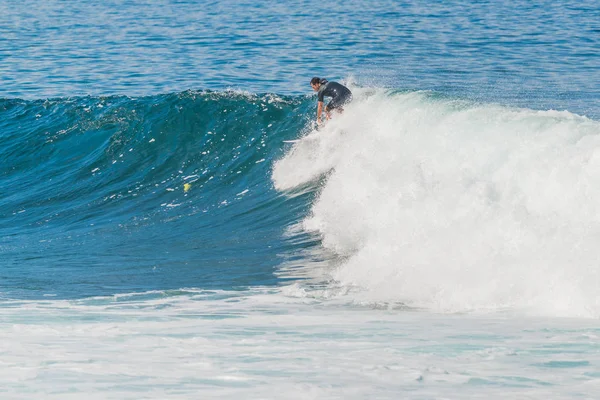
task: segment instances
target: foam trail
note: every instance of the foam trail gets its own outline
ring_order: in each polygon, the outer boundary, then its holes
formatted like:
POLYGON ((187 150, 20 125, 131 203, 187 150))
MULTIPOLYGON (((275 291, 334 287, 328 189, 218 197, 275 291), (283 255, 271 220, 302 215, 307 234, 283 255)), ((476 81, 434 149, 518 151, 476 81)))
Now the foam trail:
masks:
POLYGON ((445 398, 450 391, 468 399, 547 398, 597 398, 600 391, 597 368, 600 358, 597 350, 598 334, 596 322, 574 319, 512 318, 501 316, 445 315, 353 307, 307 298, 293 285, 279 291, 272 288, 252 288, 246 291, 207 291, 191 289, 166 292, 157 291, 78 300, 0 301, 0 385, 4 398, 85 399, 196 398, 200 392, 203 398, 236 399, 242 398, 285 399, 325 398, 330 399, 398 399, 398 393, 410 393, 413 399, 445 398))
POLYGON ((332 274, 336 282, 364 289, 353 298, 360 302, 401 302, 411 306, 450 312, 478 310, 521 309, 538 314, 596 317, 600 315, 599 272, 600 249, 597 244, 600 233, 600 123, 568 112, 515 109, 491 105, 478 105, 438 98, 424 93, 394 94, 377 90, 361 93, 344 115, 332 121, 315 141, 299 143, 273 167, 273 180, 276 188, 286 190, 314 179, 325 171, 330 172, 303 226, 306 230, 319 232, 324 248, 334 251, 345 260, 332 274))

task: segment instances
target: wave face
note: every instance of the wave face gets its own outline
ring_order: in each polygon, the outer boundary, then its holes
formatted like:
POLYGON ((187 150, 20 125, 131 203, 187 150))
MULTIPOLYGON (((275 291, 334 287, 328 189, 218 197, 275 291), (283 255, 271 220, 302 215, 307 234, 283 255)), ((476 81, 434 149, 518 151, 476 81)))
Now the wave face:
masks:
POLYGON ((285 191, 324 176, 324 182, 307 218, 301 222, 302 229, 320 234, 324 247, 337 256, 336 266, 330 272, 336 284, 326 294, 347 293, 353 301, 371 303, 401 303, 408 306, 446 312, 516 309, 527 310, 538 314, 600 316, 600 246, 600 123, 566 112, 526 110, 460 102, 425 93, 395 93, 378 90, 363 92, 342 117, 332 121, 319 136, 298 142, 274 167, 273 182, 278 189, 285 191))
POLYGON ((0 100, 0 184, 3 190, 0 199, 0 246, 3 295, 13 297, 50 295, 73 297, 186 287, 229 288, 248 285, 268 285, 277 282, 273 270, 291 243, 281 235, 284 226, 306 214, 306 198, 286 199, 273 190, 269 177, 272 160, 281 155, 282 139, 294 138, 305 124, 304 114, 314 101, 299 97, 282 97, 231 92, 185 92, 140 98, 118 97, 90 97, 57 99, 44 101, 0 100))

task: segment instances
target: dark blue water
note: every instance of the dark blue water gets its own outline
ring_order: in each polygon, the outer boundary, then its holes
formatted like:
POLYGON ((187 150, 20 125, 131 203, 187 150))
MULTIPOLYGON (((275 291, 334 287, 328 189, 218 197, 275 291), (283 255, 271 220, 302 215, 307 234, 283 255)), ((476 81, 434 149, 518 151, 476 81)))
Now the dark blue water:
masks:
POLYGON ((286 150, 282 140, 294 138, 305 130, 315 109, 308 82, 313 75, 350 81, 364 87, 385 87, 397 90, 431 90, 441 96, 536 109, 566 110, 597 119, 600 115, 600 8, 596 1, 553 1, 409 3, 391 1, 273 2, 122 1, 86 2, 26 0, 0 3, 0 291, 6 297, 82 297, 126 292, 187 287, 226 288, 279 284, 277 267, 303 249, 318 246, 318 239, 307 235, 285 236, 286 229, 307 215, 314 192, 295 197, 285 196, 274 189, 270 180, 272 164, 286 150))
POLYGON ((234 88, 260 93, 300 94, 309 90, 308 81, 315 74, 337 79, 351 77, 363 85, 411 89, 431 89, 458 96, 541 109, 554 108, 598 117, 600 57, 600 7, 595 0, 552 2, 548 1, 478 2, 455 0, 446 2, 344 1, 314 2, 238 1, 226 0, 211 4, 201 1, 171 0, 83 2, 52 0, 44 2, 25 0, 17 3, 5 2, 0 5, 0 96, 33 99, 79 95, 145 95, 194 89, 220 90, 234 88))

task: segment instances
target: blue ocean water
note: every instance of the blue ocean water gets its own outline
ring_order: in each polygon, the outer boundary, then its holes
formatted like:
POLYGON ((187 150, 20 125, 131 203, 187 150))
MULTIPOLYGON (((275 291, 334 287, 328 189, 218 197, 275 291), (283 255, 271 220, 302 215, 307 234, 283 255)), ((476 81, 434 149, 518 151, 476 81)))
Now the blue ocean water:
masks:
POLYGON ((453 1, 447 2, 331 1, 326 4, 308 1, 285 3, 266 1, 251 2, 226 0, 211 4, 199 1, 109 1, 91 4, 52 0, 42 3, 26 0, 17 5, 7 2, 0 4, 1 48, 0 81, 3 96, 33 99, 82 95, 124 95, 133 96, 194 90, 234 88, 258 93, 305 94, 310 89, 306 82, 315 74, 337 79, 352 77, 366 86, 438 91, 442 93, 533 108, 566 110, 598 117, 598 47, 600 10, 595 0, 549 2, 543 1, 485 2, 453 1))
POLYGON ((595 398, 600 393, 598 332, 600 272, 597 239, 600 235, 600 7, 596 1, 437 2, 351 1, 309 2, 164 0, 87 2, 26 0, 0 3, 0 381, 1 397, 186 398, 205 397, 324 398, 449 398, 595 398), (316 133, 314 129, 316 101, 308 83, 313 75, 344 82, 353 90, 355 101, 316 133))

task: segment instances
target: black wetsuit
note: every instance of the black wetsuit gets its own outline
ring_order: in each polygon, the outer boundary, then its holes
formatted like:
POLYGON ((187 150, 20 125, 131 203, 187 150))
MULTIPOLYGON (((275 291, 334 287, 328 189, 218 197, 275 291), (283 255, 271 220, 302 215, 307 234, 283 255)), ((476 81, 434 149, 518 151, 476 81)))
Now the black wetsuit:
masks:
POLYGON ((330 111, 337 108, 341 108, 352 100, 352 94, 350 90, 346 87, 336 82, 327 82, 321 85, 318 91, 318 101, 323 102, 324 97, 332 97, 332 99, 327 105, 325 110, 330 111))

